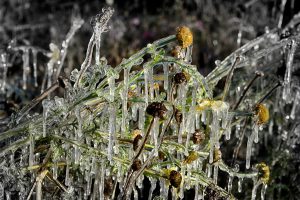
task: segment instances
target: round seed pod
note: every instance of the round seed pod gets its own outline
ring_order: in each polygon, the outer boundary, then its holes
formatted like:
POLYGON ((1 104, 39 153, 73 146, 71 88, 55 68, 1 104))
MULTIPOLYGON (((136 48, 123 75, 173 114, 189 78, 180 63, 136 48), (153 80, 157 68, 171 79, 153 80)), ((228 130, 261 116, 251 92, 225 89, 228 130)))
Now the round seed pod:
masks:
POLYGON ((269 182, 270 176, 270 171, 269 166, 268 166, 263 162, 258 164, 257 163, 256 167, 258 170, 258 178, 265 184, 267 184, 269 182))
POLYGON ((196 129, 194 134, 193 132, 192 140, 194 144, 201 144, 205 139, 205 135, 202 130, 197 129, 197 131, 196 129))
POLYGON ((133 141, 133 147, 134 151, 139 147, 139 143, 142 138, 143 137, 139 134, 137 135, 136 135, 133 141))
POLYGON ((139 159, 135 159, 133 162, 132 166, 131 167, 132 170, 135 171, 139 170, 141 168, 142 164, 141 160, 139 159))
POLYGON ((261 104, 257 104, 255 107, 255 114, 257 115, 258 119, 257 123, 260 125, 263 124, 267 123, 269 119, 269 111, 267 107, 265 105, 261 104))
POLYGON ((187 82, 187 78, 185 74, 186 73, 181 72, 176 74, 175 73, 174 80, 175 84, 179 84, 186 83, 187 82))
POLYGON ((180 186, 182 179, 182 177, 180 173, 174 170, 173 169, 170 173, 169 179, 170 183, 173 187, 178 188, 180 186))
POLYGON ((165 114, 167 110, 163 103, 159 102, 154 102, 150 104, 149 104, 147 108, 146 107, 146 112, 150 115, 154 117, 160 117, 158 118, 162 119, 164 118, 164 114, 165 114))
POLYGON ((177 124, 180 124, 182 121, 183 116, 181 111, 177 109, 176 108, 174 115, 175 121, 176 119, 177 124))
POLYGON ((186 48, 191 45, 192 45, 193 41, 193 35, 191 31, 188 27, 184 26, 180 26, 182 27, 177 28, 177 32, 176 37, 179 44, 182 48, 186 48))

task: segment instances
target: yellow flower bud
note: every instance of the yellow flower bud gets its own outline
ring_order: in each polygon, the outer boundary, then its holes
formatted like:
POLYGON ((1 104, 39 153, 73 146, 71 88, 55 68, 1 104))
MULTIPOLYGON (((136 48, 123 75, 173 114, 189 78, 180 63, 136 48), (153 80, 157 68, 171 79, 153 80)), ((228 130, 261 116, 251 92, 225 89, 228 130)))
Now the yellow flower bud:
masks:
POLYGON ((270 171, 269 166, 268 166, 263 162, 258 164, 257 163, 256 167, 258 170, 258 178, 265 184, 267 184, 269 182, 270 176, 270 171))
POLYGON ((260 124, 264 124, 268 122, 269 118, 269 111, 267 107, 265 105, 261 104, 257 104, 255 108, 255 114, 257 115, 258 119, 257 123, 260 124))
POLYGON ((176 37, 178 41, 182 48, 186 48, 191 45, 192 45, 193 41, 193 35, 190 29, 189 28, 185 26, 180 26, 182 27, 177 28, 177 32, 176 37))

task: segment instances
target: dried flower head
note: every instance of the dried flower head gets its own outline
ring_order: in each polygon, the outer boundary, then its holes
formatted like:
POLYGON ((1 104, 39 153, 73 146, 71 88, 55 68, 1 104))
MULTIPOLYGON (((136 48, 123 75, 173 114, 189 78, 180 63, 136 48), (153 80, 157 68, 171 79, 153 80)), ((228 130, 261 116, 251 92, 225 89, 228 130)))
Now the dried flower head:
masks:
POLYGON ((173 187, 178 188, 180 186, 182 179, 182 177, 180 173, 174 170, 173 169, 170 173, 169 179, 170 183, 173 187))
POLYGON ((177 28, 177 32, 176 37, 178 41, 178 42, 182 48, 186 48, 191 45, 192 45, 193 41, 193 35, 191 31, 188 27, 184 26, 180 26, 182 27, 177 28))
POLYGON ((265 105, 261 104, 257 104, 255 108, 255 114, 256 114, 258 119, 257 123, 261 125, 262 124, 264 124, 268 122, 269 118, 269 111, 267 107, 265 105))
POLYGON ((270 171, 269 166, 268 166, 263 162, 258 164, 257 163, 256 167, 258 170, 258 178, 265 184, 267 184, 269 181, 270 175, 270 171))
POLYGON ((141 134, 139 134, 135 136, 133 142, 133 146, 134 152, 139 146, 140 141, 142 138, 141 134))
POLYGON ((154 117, 160 117, 158 118, 162 119, 164 118, 164 114, 167 112, 167 108, 165 107, 163 103, 159 102, 154 102, 150 104, 149 104, 147 108, 146 107, 146 112, 150 115, 154 117))
POLYGON ((139 159, 135 159, 133 162, 132 166, 131 167, 132 170, 135 171, 139 170, 141 168, 142 164, 141 160, 139 159))
POLYGON ((187 82, 187 78, 185 73, 184 72, 180 72, 180 73, 175 74, 174 79, 175 84, 179 84, 186 83, 187 82))
POLYGON ((184 163, 189 164, 198 159, 198 155, 196 151, 190 151, 188 156, 185 158, 184 163))
POLYGON ((222 154, 221 150, 219 148, 215 148, 214 150, 214 154, 213 161, 214 163, 219 161, 220 159, 221 161, 222 154))
POLYGON ((205 136, 204 132, 198 129, 196 130, 195 130, 194 134, 193 132, 192 140, 194 144, 200 144, 205 140, 205 136))

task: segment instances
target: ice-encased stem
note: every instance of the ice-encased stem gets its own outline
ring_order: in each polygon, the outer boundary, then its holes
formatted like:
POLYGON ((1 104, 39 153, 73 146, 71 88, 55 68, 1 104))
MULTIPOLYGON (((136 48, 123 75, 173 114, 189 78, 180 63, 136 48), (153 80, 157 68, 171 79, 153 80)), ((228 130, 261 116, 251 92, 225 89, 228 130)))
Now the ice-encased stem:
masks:
POLYGON ((113 102, 114 100, 114 98, 115 94, 114 96, 115 92, 115 78, 113 77, 109 77, 108 80, 109 89, 110 95, 110 101, 113 102))
POLYGON ((125 68, 124 71, 124 85, 122 93, 122 122, 121 129, 122 133, 125 133, 126 129, 127 122, 128 110, 127 112, 128 95, 129 79, 129 69, 125 68))
POLYGON ((267 184, 263 184, 261 190, 261 200, 264 200, 265 199, 265 195, 267 187, 267 184))
POLYGON ((231 192, 232 188, 233 179, 234 177, 233 176, 229 176, 227 189, 229 193, 231 192))
POLYGON ((258 186, 262 183, 259 181, 254 180, 254 184, 252 189, 251 200, 255 200, 256 199, 257 191, 258 186))
POLYGON ((284 87, 282 95, 284 100, 291 101, 291 80, 293 69, 293 65, 294 57, 297 46, 297 44, 295 40, 291 40, 291 45, 287 51, 286 71, 285 73, 284 80, 284 87))
POLYGON ((238 192, 241 193, 242 191, 242 185, 243 179, 241 178, 239 178, 238 183, 238 192))
POLYGON ((167 63, 165 63, 163 64, 164 78, 164 88, 167 92, 169 85, 169 78, 168 80, 169 74, 169 68, 167 63))
POLYGON ((157 117, 154 118, 153 127, 151 131, 153 135, 154 143, 154 153, 156 157, 158 154, 158 143, 159 129, 160 125, 159 127, 159 118, 157 117))
POLYGON ((108 150, 108 159, 111 163, 112 162, 113 148, 115 141, 114 142, 114 137, 116 130, 116 125, 115 127, 116 121, 116 112, 115 107, 114 105, 110 105, 109 110, 109 128, 108 133, 109 131, 109 137, 108 150))
POLYGON ((29 49, 27 48, 25 49, 24 50, 22 55, 23 67, 23 82, 22 86, 25 91, 27 88, 27 77, 30 71, 29 64, 29 49))

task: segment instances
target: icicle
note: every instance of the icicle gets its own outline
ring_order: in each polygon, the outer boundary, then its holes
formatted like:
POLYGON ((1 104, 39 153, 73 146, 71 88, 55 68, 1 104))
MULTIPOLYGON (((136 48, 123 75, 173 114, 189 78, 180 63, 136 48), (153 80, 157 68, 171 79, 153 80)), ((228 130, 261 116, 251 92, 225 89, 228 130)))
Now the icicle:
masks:
POLYGON ((147 107, 149 99, 148 94, 148 80, 149 74, 148 70, 147 65, 144 65, 144 95, 145 95, 144 97, 146 104, 147 107))
POLYGON ((132 111, 132 119, 133 121, 137 121, 137 115, 139 104, 138 103, 134 103, 131 107, 132 111))
POLYGON ((254 133, 253 132, 254 136, 254 142, 257 143, 258 143, 259 138, 258 134, 259 130, 259 125, 255 124, 253 129, 254 133))
POLYGON ((246 157, 246 169, 249 169, 250 168, 251 152, 254 138, 254 134, 252 133, 249 137, 247 142, 246 157))
POLYGON ((238 183, 238 192, 241 193, 242 191, 242 186, 243 178, 239 178, 238 183))
POLYGON ((207 177, 210 178, 212 173, 212 166, 209 164, 207 164, 207 177))
POLYGON ((78 138, 81 138, 83 134, 82 131, 82 121, 80 108, 78 105, 75 109, 75 113, 77 120, 78 124, 77 135, 78 138))
POLYGON ((218 164, 214 165, 214 169, 213 180, 215 184, 217 184, 218 178, 218 165, 216 165, 218 164))
POLYGON ((152 67, 148 69, 148 74, 149 72, 148 76, 149 82, 149 86, 150 100, 152 101, 154 98, 154 87, 153 72, 153 67, 152 67))
POLYGON ((53 179, 57 179, 58 175, 58 166, 57 161, 54 161, 52 170, 53 172, 53 179))
POLYGON ((33 49, 32 48, 33 62, 33 68, 34 82, 34 86, 37 87, 38 87, 37 78, 37 52, 38 54, 37 50, 33 49))
POLYGON ((192 53, 193 45, 189 45, 191 46, 187 47, 184 60, 189 64, 191 64, 192 60, 192 53))
POLYGON ((160 192, 160 196, 164 199, 168 199, 168 187, 166 187, 165 182, 165 181, 162 177, 159 182, 160 192))
POLYGON ((284 86, 282 94, 283 95, 283 99, 287 101, 287 102, 291 102, 292 98, 291 97, 291 80, 293 69, 293 64, 294 56, 296 49, 297 45, 296 41, 292 40, 291 43, 291 45, 288 50, 286 65, 286 70, 284 80, 284 86))
POLYGON ((231 192, 232 188, 233 179, 234 177, 230 175, 229 176, 227 189, 229 193, 231 192))
POLYGON ((25 91, 27 88, 27 77, 30 71, 29 64, 29 49, 27 48, 25 49, 24 50, 22 55, 23 67, 23 86, 22 86, 25 91))
POLYGON ((291 119, 295 119, 295 111, 296 113, 298 102, 299 104, 300 93, 298 90, 297 92, 294 99, 293 105, 291 110, 290 117, 291 119))
POLYGON ((148 200, 152 200, 153 191, 155 190, 156 186, 156 184, 157 180, 153 178, 149 178, 150 180, 150 188, 149 193, 148 200))
POLYGON ((108 80, 109 87, 110 93, 110 97, 109 98, 112 103, 114 100, 115 86, 115 78, 113 77, 109 77, 108 80))
POLYGON ((261 191, 261 200, 264 200, 265 199, 265 195, 267 187, 267 184, 263 184, 261 191))
POLYGON ((4 189, 4 185, 1 181, 0 183, 0 199, 4 199, 4 195, 5 191, 4 189))
POLYGON ((126 129, 127 117, 128 113, 127 109, 128 97, 129 78, 129 69, 125 68, 124 71, 124 82, 123 93, 121 97, 122 99, 122 124, 121 129, 122 133, 125 133, 126 129))
POLYGON ((218 142, 219 138, 218 139, 219 125, 220 125, 219 120, 219 111, 213 111, 212 114, 212 124, 210 125, 211 129, 210 134, 210 150, 209 163, 212 163, 213 161, 214 152, 215 148, 216 147, 218 146, 218 142))
POLYGON ((198 192, 199 188, 199 184, 197 183, 196 182, 195 189, 194 188, 195 192, 194 200, 199 200, 200 199, 199 196, 199 190, 198 192))
POLYGON ((145 110, 144 106, 140 105, 139 110, 139 115, 138 124, 138 128, 143 131, 144 130, 145 118, 145 110))
POLYGON ((156 117, 154 119, 152 131, 151 130, 152 134, 152 135, 154 143, 154 152, 155 156, 158 156, 158 144, 159 128, 159 119, 160 118, 156 117))
POLYGON ((0 56, 0 70, 2 67, 3 72, 2 73, 3 75, 1 80, 0 78, 0 91, 4 92, 5 90, 6 85, 7 73, 8 68, 7 61, 7 55, 6 53, 2 53, 0 56))
POLYGON ((136 188, 134 186, 133 188, 134 200, 138 200, 139 199, 138 194, 138 192, 136 188))
POLYGON ((79 164, 81 156, 81 153, 79 147, 76 145, 74 145, 74 162, 75 164, 79 164))
POLYGON ((43 108, 43 137, 46 137, 47 121, 48 113, 50 108, 49 101, 47 100, 43 100, 42 104, 43 108))
POLYGON ((100 178, 99 191, 99 195, 100 193, 99 199, 104 199, 104 192, 105 178, 104 180, 105 176, 105 164, 103 163, 101 163, 101 169, 100 178))
POLYGON ((68 186, 70 185, 70 165, 67 157, 66 161, 66 165, 65 180, 65 185, 68 186))
POLYGON ((164 78, 164 90, 166 90, 167 92, 169 85, 169 79, 168 81, 169 73, 169 68, 167 63, 165 63, 163 64, 164 78))
POLYGON ((34 148, 35 150, 34 143, 34 138, 31 132, 30 134, 30 139, 29 154, 29 166, 32 166, 34 163, 34 148))
POLYGON ((256 198, 257 190, 258 186, 262 183, 258 181, 256 181, 254 179, 254 185, 252 191, 251 200, 255 200, 256 198))
POLYGON ((112 103, 109 107, 109 128, 108 133, 109 131, 109 137, 108 150, 108 159, 110 162, 110 163, 112 162, 113 148, 115 140, 114 141, 114 136, 116 133, 116 126, 115 128, 116 121, 116 112, 115 107, 112 103))
POLYGON ((201 122, 205 124, 206 124, 206 111, 204 110, 201 115, 201 122))

